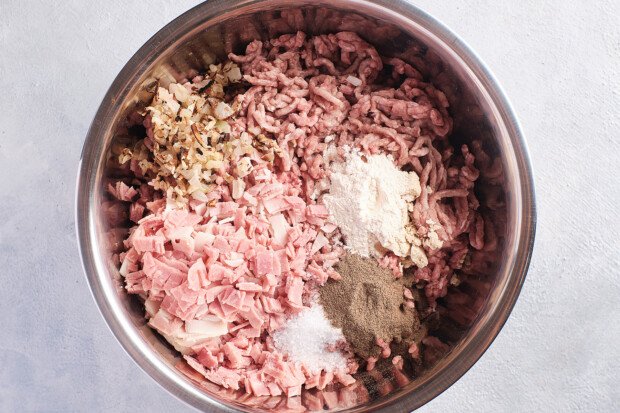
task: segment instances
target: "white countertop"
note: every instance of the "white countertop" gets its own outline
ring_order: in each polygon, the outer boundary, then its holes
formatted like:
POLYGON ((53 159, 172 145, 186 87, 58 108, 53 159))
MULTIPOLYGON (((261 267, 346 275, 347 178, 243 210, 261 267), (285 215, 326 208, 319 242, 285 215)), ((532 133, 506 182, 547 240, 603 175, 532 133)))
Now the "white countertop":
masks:
MULTIPOLYGON (((583 2, 519 0, 498 2, 417 0, 413 2, 442 21, 472 46, 502 84, 521 122, 530 150, 535 173, 538 207, 538 231, 532 264, 522 293, 510 319, 490 349, 463 378, 420 411, 535 412, 620 411, 620 217, 620 165, 620 1, 583 2)), ((78 160, 87 128, 108 86, 131 55, 158 29, 199 1, 192 0, 110 1, 0 0, 0 262, 2 285, 0 289, 0 412, 52 411, 127 412, 189 412, 194 411, 167 393, 135 365, 113 338, 92 300, 79 262, 74 227, 74 185, 78 160)))

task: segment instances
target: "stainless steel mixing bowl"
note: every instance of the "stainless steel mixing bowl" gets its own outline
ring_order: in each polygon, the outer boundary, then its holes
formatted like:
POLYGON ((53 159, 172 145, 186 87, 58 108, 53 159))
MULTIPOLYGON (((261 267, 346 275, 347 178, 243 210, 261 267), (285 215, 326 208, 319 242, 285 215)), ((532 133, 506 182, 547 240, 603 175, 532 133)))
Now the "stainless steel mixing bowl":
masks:
POLYGON ((449 97, 455 127, 451 138, 456 144, 481 138, 486 150, 498 160, 498 174, 492 179, 483 179, 476 190, 484 210, 491 215, 498 242, 496 250, 485 252, 484 264, 472 267, 460 286, 452 287, 440 307, 442 321, 434 334, 450 345, 451 350, 421 374, 405 376, 385 370, 364 383, 368 398, 356 398, 348 394, 330 394, 339 407, 351 411, 411 411, 437 396, 465 373, 487 349, 507 319, 522 286, 531 255, 535 226, 534 193, 527 151, 516 120, 500 88, 472 51, 458 38, 434 19, 405 1, 395 0, 231 0, 206 2, 187 12, 162 29, 145 44, 124 67, 108 91, 92 123, 83 149, 77 187, 77 228, 83 264, 95 299, 112 332, 134 360, 163 387, 189 404, 206 411, 247 411, 302 409, 316 394, 310 393, 290 401, 248 397, 238 393, 221 391, 196 378, 190 378, 178 354, 145 324, 144 312, 138 299, 125 293, 114 259, 129 223, 122 219, 122 208, 105 197, 104 181, 120 173, 111 163, 115 141, 125 139, 130 132, 128 118, 151 98, 154 85, 181 79, 215 61, 223 59, 229 51, 240 52, 249 41, 301 30, 311 34, 353 30, 376 46, 382 54, 397 56, 413 63, 449 97), (120 212, 121 219, 110 219, 110 211, 120 212))

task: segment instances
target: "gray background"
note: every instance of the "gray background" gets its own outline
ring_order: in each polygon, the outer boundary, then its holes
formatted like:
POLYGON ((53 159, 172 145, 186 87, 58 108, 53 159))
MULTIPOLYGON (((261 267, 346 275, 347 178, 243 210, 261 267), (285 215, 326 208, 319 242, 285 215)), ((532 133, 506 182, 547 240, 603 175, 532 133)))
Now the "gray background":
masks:
MULTIPOLYGON (((533 261, 524 289, 510 319, 490 349, 462 379, 420 411, 528 412, 533 411, 620 411, 619 373, 620 347, 620 221, 618 217, 620 158, 620 1, 457 1, 417 0, 413 2, 437 17, 470 44, 495 74, 513 104, 529 144, 537 188, 539 223, 533 261)), ((36 1, 0 0, 0 329, 0 411, 151 411, 193 411, 164 391, 132 362, 110 334, 90 295, 78 258, 74 224, 74 186, 80 152, 87 128, 108 86, 131 55, 159 28, 199 1, 191 0, 36 1)))

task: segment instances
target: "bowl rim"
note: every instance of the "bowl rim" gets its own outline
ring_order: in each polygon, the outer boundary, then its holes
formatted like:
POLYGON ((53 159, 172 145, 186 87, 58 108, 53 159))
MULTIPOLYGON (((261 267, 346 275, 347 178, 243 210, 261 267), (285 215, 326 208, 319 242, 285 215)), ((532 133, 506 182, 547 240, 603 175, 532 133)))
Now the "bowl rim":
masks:
MULTIPOLYGON (((213 0, 196 5, 167 24, 148 40, 123 67, 107 91, 88 130, 80 158, 77 177, 75 205, 76 232, 82 265, 93 297, 101 314, 112 333, 132 360, 158 384, 187 405, 206 411, 243 411, 219 402, 180 378, 180 374, 164 363, 153 350, 143 345, 143 340, 115 301, 115 294, 111 284, 102 282, 106 267, 95 248, 94 216, 91 209, 94 178, 98 157, 103 148, 103 132, 120 108, 119 104, 141 76, 159 56, 159 52, 167 50, 178 40, 190 32, 196 23, 213 19, 218 14, 235 8, 253 6, 273 2, 273 0, 213 0)), ((502 291, 495 309, 478 334, 478 343, 468 343, 472 350, 471 356, 450 372, 440 371, 429 385, 431 391, 412 400, 408 397, 386 401, 372 406, 378 411, 407 410, 417 409, 448 389, 466 373, 483 355, 498 335, 512 311, 523 285, 531 260, 536 229, 536 206, 533 176, 529 152, 517 118, 501 86, 476 53, 459 37, 438 20, 405 0, 340 0, 341 4, 362 4, 398 12, 402 18, 413 21, 427 30, 460 58, 481 82, 491 101, 498 110, 516 157, 521 194, 519 233, 515 243, 521 255, 517 255, 510 276, 512 283, 509 290, 502 291)), ((305 1, 308 5, 329 4, 329 0, 305 1)), ((359 411, 358 407, 346 411, 359 411)))

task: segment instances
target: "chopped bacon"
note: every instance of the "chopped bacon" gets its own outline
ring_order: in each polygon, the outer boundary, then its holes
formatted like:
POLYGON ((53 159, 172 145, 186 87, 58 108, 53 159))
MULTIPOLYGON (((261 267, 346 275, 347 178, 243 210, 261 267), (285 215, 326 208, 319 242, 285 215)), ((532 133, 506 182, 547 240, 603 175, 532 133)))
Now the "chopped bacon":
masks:
POLYGON ((181 328, 183 324, 181 320, 173 316, 161 308, 149 321, 149 325, 161 332, 161 333, 172 336, 176 334, 181 328))
POLYGON ((197 360, 201 363, 200 364, 208 368, 212 368, 216 367, 219 363, 216 357, 214 357, 212 353, 209 349, 205 348, 203 348, 198 352, 197 356, 197 360))
POLYGON ((141 269, 140 271, 130 272, 125 275, 126 288, 129 293, 137 294, 145 292, 144 284, 145 276, 144 272, 141 269))
POLYGON ((121 201, 131 202, 139 192, 136 189, 127 185, 121 181, 116 181, 115 185, 109 184, 107 188, 108 192, 117 199, 121 201))
POLYGON ((273 268, 273 253, 269 251, 265 251, 257 254, 256 257, 256 271, 257 275, 262 276, 272 272, 273 268))
POLYGON ((277 384, 273 382, 266 383, 269 390, 270 395, 276 397, 274 396, 279 396, 282 394, 282 390, 277 384))
POLYGON ((262 287, 258 284, 251 282, 240 282, 236 284, 236 286, 239 290, 253 292, 262 292, 262 287))
POLYGON ((287 239, 288 231, 290 227, 285 218, 283 214, 279 213, 269 217, 269 220, 273 234, 273 245, 281 248, 285 246, 287 239))
POLYGON ((165 252, 164 244, 166 241, 165 237, 161 234, 158 234, 149 236, 145 235, 144 230, 139 228, 130 236, 130 242, 132 246, 136 251, 141 253, 150 252, 161 254, 165 252))
POLYGON ((253 328, 260 329, 264 323, 264 320, 262 315, 256 306, 251 306, 249 310, 244 312, 243 313, 244 317, 250 322, 250 324, 253 328))
POLYGON ((188 271, 188 284, 189 288, 195 291, 199 291, 201 288, 206 287, 211 283, 207 278, 207 271, 204 262, 200 258, 194 262, 188 271))
POLYGON ((283 309, 281 304, 280 301, 274 298, 269 297, 265 296, 261 296, 260 298, 263 308, 266 313, 279 314, 283 312, 283 309))
POLYGON ((214 383, 218 384, 225 388, 231 388, 235 390, 239 389, 242 378, 240 374, 233 370, 221 366, 213 370, 206 371, 205 378, 206 378, 214 383))
POLYGON ((228 241, 225 237, 221 235, 217 235, 214 239, 213 246, 216 249, 221 253, 227 253, 231 251, 232 250, 228 241))
POLYGON ((285 198, 273 198, 265 200, 263 204, 268 213, 272 215, 286 210, 290 208, 290 204, 286 202, 285 198))
POLYGON ((286 291, 287 293, 287 300, 290 305, 297 308, 301 308, 302 306, 303 281, 300 277, 289 277, 287 281, 286 291))
POLYGON ((136 223, 138 223, 142 218, 144 214, 145 208, 145 206, 137 202, 135 202, 130 205, 129 214, 130 220, 136 223))
POLYGON ((246 391, 250 390, 249 391, 256 396, 260 397, 261 396, 267 396, 271 395, 270 389, 259 376, 259 375, 255 373, 248 376, 248 382, 250 389, 246 389, 246 391))
POLYGON ((233 343, 229 342, 223 345, 222 349, 226 357, 229 361, 232 368, 236 369, 246 367, 250 365, 251 363, 249 358, 243 356, 242 350, 236 347, 233 343))
POLYGON ((216 262, 216 263, 211 264, 208 270, 208 280, 212 282, 216 282, 232 276, 232 270, 216 262))

